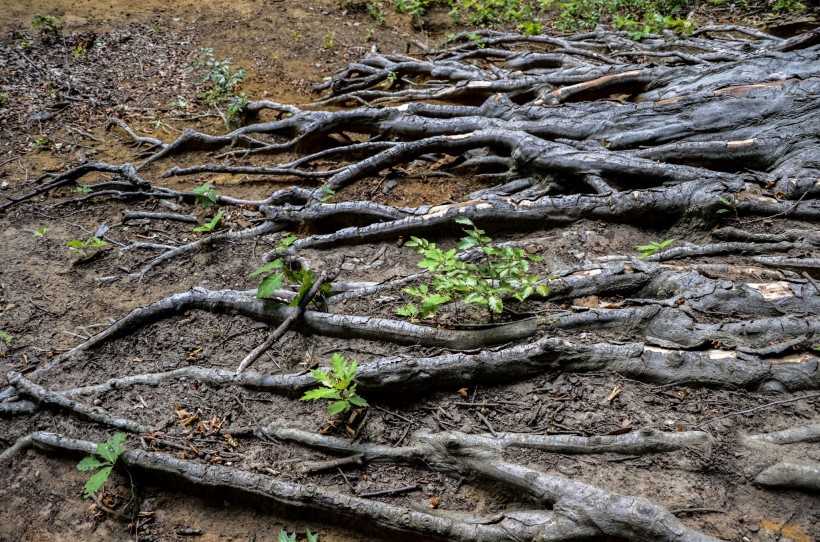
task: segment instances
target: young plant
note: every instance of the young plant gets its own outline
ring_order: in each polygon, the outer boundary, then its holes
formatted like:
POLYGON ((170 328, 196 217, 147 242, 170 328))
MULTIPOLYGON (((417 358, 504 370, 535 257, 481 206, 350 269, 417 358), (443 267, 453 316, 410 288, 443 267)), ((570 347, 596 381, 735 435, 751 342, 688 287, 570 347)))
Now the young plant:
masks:
POLYGON ((738 214, 736 204, 736 200, 720 197, 719 200, 725 207, 717 210, 717 214, 725 214, 731 212, 735 218, 738 218, 738 214))
POLYGON ((307 391, 300 399, 304 401, 313 400, 324 400, 331 401, 328 407, 328 415, 333 416, 350 411, 354 407, 365 407, 369 406, 366 400, 356 394, 356 373, 358 369, 358 362, 354 360, 348 364, 346 359, 338 353, 334 353, 331 362, 331 370, 327 372, 319 370, 311 370, 312 376, 323 386, 316 389, 307 391))
POLYGON ((225 116, 226 125, 239 116, 247 101, 247 97, 235 91, 247 76, 247 72, 241 69, 235 71, 231 70, 232 58, 226 58, 218 61, 214 56, 213 48, 201 48, 199 55, 186 71, 200 73, 199 84, 206 84, 210 87, 200 95, 209 105, 217 109, 227 106, 229 115, 225 116))
POLYGON ((637 250, 641 251, 641 256, 640 254, 639 259, 644 259, 653 255, 675 242, 675 239, 668 239, 661 242, 657 242, 653 241, 646 245, 636 246, 637 250))
MULTIPOLYGON (((297 533, 289 533, 285 530, 281 530, 278 535, 277 542, 297 542, 297 533)), ((319 542, 318 533, 312 533, 308 530, 306 534, 306 542, 319 542)))
POLYGON ((84 492, 84 498, 89 498, 98 491, 107 481, 114 466, 124 450, 122 444, 126 438, 126 433, 118 433, 103 443, 98 444, 94 454, 87 456, 77 465, 77 469, 82 472, 97 471, 88 480, 85 485, 84 492))
POLYGON ((80 240, 72 240, 67 243, 71 253, 74 254, 78 252, 82 251, 87 248, 99 248, 107 245, 108 243, 100 238, 95 236, 89 238, 84 241, 80 240))
POLYGON ((72 189, 72 192, 82 194, 88 194, 93 192, 93 191, 90 187, 81 185, 72 189))
POLYGON ((204 183, 192 189, 191 191, 195 196, 195 205, 199 205, 207 209, 217 202, 219 192, 213 189, 213 185, 210 183, 204 183))
POLYGON ((503 296, 511 296, 521 302, 536 292, 540 295, 547 296, 549 292, 548 286, 536 284, 542 277, 529 274, 529 263, 543 261, 538 255, 528 255, 524 249, 510 246, 494 246, 484 230, 478 229, 468 217, 458 217, 455 222, 471 228, 462 230, 468 235, 461 239, 457 249, 445 251, 425 239, 414 237, 405 245, 414 248, 416 253, 423 257, 418 266, 429 271, 432 276, 432 284, 405 288, 405 292, 421 300, 418 306, 412 302, 398 310, 397 314, 413 318, 434 316, 442 304, 462 299, 465 303, 485 307, 491 315, 503 312, 503 296), (460 255, 477 248, 481 254, 480 263, 472 263, 460 255))
POLYGON ((49 230, 47 227, 41 227, 39 228, 33 232, 33 235, 37 238, 42 238, 46 235, 49 230))
MULTIPOLYGON (((296 306, 308 292, 318 277, 314 271, 306 268, 294 269, 281 258, 278 258, 252 272, 249 276, 265 275, 258 288, 256 297, 260 299, 268 298, 287 281, 299 285, 299 290, 289 306, 296 306)), ((276 248, 277 252, 283 253, 297 240, 294 235, 283 238, 276 248)), ((312 302, 325 297, 330 293, 331 285, 328 283, 324 283, 312 302)))
POLYGON ((12 340, 12 336, 7 333, 4 331, 0 330, 0 345, 1 347, 4 343, 6 345, 11 344, 12 340))
POLYGON ((323 47, 327 49, 332 49, 334 45, 335 32, 328 30, 323 37, 323 47))
POLYGON ((37 11, 34 16, 31 24, 32 28, 38 31, 43 38, 51 39, 59 36, 63 28, 63 23, 60 17, 49 15, 43 15, 37 11))
POLYGON ((193 230, 194 233, 210 233, 217 227, 221 220, 224 215, 224 211, 219 211, 211 220, 198 227, 194 227, 193 230))

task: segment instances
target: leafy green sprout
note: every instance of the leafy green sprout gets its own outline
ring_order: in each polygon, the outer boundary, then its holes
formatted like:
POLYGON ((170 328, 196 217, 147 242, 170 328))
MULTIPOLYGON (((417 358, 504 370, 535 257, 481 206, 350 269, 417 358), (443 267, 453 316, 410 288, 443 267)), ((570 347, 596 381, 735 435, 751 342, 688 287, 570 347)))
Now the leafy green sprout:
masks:
MULTIPOLYGON (((252 272, 249 276, 253 277, 265 275, 258 288, 256 296, 259 299, 267 299, 287 281, 299 285, 299 290, 294 298, 290 303, 290 306, 296 306, 308 292, 318 277, 315 272, 307 268, 293 269, 282 258, 278 258, 252 272)), ((287 236, 280 241, 276 248, 276 253, 285 253, 296 240, 296 236, 287 236)), ((322 285, 316 296, 311 302, 315 303, 317 298, 321 299, 330 294, 331 285, 327 283, 322 285)))
MULTIPOLYGON (((321 188, 322 191, 325 195, 320 198, 320 202, 324 203, 330 200, 336 193, 335 191, 325 185, 324 184, 321 188)), ((389 73, 388 76, 389 78, 389 73)))
POLYGON ((376 23, 381 24, 385 24, 385 17, 384 13, 376 0, 371 0, 367 5, 367 10, 371 17, 376 23))
POLYGON ((538 283, 542 277, 529 274, 529 263, 543 261, 540 256, 527 254, 523 248, 508 246, 494 246, 484 230, 477 228, 468 217, 458 217, 455 222, 470 228, 462 230, 468 235, 461 239, 457 249, 443 250, 427 240, 413 237, 406 244, 423 257, 417 265, 432 275, 431 285, 410 286, 403 291, 419 299, 419 304, 411 302, 397 310, 397 314, 414 319, 420 316, 426 318, 437 314, 441 305, 456 300, 462 300, 467 304, 485 307, 490 315, 503 313, 503 298, 508 295, 522 302, 535 293, 545 297, 549 294, 549 287, 538 283), (466 258, 466 252, 477 248, 482 258, 479 263, 473 263, 466 258))
POLYGON ((63 28, 63 22, 60 17, 52 15, 44 15, 38 12, 34 16, 31 24, 32 28, 36 30, 44 37, 58 37, 63 28))
POLYGON ((323 37, 323 48, 329 49, 333 48, 334 44, 335 32, 330 30, 328 30, 323 37))
POLYGON ((106 441, 97 445, 96 451, 92 454, 83 458, 77 466, 77 469, 82 472, 97 471, 88 480, 85 485, 84 492, 84 498, 88 498, 95 494, 108 480, 111 472, 114 466, 124 451, 122 444, 126 438, 126 433, 118 433, 106 441))
MULTIPOLYGON (((285 530, 281 530, 278 535, 277 542, 297 542, 297 533, 289 533, 285 530)), ((312 533, 308 530, 306 534, 306 542, 319 542, 318 533, 312 533)))
POLYGON ((71 192, 83 194, 88 194, 93 192, 93 190, 89 187, 80 185, 71 190, 73 191, 71 192))
POLYGON ((209 233, 213 231, 218 225, 224 215, 224 211, 219 211, 211 220, 197 227, 194 227, 192 231, 195 233, 209 233))
POLYGON ((7 333, 7 332, 0 330, 0 344, 5 343, 6 345, 11 344, 12 340, 12 336, 7 333))
POLYGON ((39 227, 38 229, 33 232, 33 235, 38 238, 42 238, 48 233, 49 229, 46 227, 39 227))
POLYGON ((653 241, 646 245, 635 246, 637 250, 641 252, 639 259, 644 259, 653 255, 657 253, 662 250, 677 240, 674 239, 668 239, 661 242, 653 241))
POLYGON ((328 415, 332 417, 349 411, 355 407, 365 407, 369 406, 366 400, 356 394, 356 375, 358 368, 358 363, 355 359, 348 364, 347 359, 335 352, 332 356, 330 371, 312 370, 311 375, 322 386, 316 389, 307 391, 300 399, 304 401, 326 400, 330 402, 328 409, 328 415))
POLYGON ((231 69, 232 61, 230 57, 220 60, 215 58, 213 48, 201 48, 198 56, 187 69, 187 71, 201 74, 198 83, 207 84, 211 87, 200 95, 210 106, 217 108, 227 106, 228 110, 225 120, 227 125, 233 119, 238 117, 248 100, 243 94, 236 92, 236 88, 247 78, 247 72, 241 69, 235 71, 231 69))
POLYGON ((98 237, 94 236, 87 239, 85 241, 81 240, 70 240, 67 244, 72 254, 82 251, 87 248, 99 248, 107 245, 108 243, 102 239, 98 237))
POLYGON ((215 191, 211 183, 204 183, 192 189, 191 191, 195 196, 195 205, 199 205, 207 209, 218 201, 219 192, 215 191))
POLYGON ((738 214, 736 204, 736 200, 720 197, 719 200, 725 207, 717 210, 717 214, 725 214, 730 212, 734 214, 735 218, 738 218, 738 214))

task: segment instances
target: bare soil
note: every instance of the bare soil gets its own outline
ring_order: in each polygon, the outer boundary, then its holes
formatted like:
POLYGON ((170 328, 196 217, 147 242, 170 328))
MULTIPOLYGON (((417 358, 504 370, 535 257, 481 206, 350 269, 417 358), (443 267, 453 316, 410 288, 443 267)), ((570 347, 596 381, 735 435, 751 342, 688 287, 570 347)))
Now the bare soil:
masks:
MULTIPOLYGON (((196 77, 186 70, 201 47, 210 47, 250 74, 242 88, 250 97, 303 105, 312 101, 311 86, 377 46, 383 51, 403 52, 409 38, 437 44, 454 28, 443 15, 420 30, 385 5, 386 25, 375 24, 362 3, 273 1, 43 1, 3 3, 0 13, 0 92, 7 94, 10 106, 0 109, 0 197, 21 195, 43 172, 60 171, 88 160, 117 164, 135 160, 135 148, 125 134, 107 123, 109 116, 123 117, 136 132, 169 141, 186 128, 223 133, 222 120, 202 102, 196 77), (62 39, 48 45, 29 26, 34 12, 60 16, 66 24, 62 39), (85 54, 71 55, 79 43, 88 45, 85 54)), ((254 289, 258 281, 247 276, 280 238, 236 241, 166 263, 138 282, 125 276, 151 256, 117 249, 135 238, 158 243, 193 239, 189 225, 171 222, 120 224, 123 210, 167 211, 157 201, 64 203, 75 195, 66 188, 38 197, 0 215, 0 328, 14 339, 0 356, 0 374, 30 371, 137 308, 192 287, 254 289), (68 255, 67 241, 91 237, 105 223, 110 244, 87 262, 68 255), (41 226, 49 229, 43 238, 33 235, 41 226)), ((434 473, 384 465, 307 474, 294 466, 329 457, 294 445, 223 436, 233 430, 271 422, 342 435, 344 426, 328 427, 325 406, 233 387, 218 389, 187 380, 110 392, 94 399, 109 412, 144 423, 170 436, 152 446, 183 458, 218 463, 345 492, 366 492, 414 485, 414 490, 378 498, 407 508, 453 510, 485 515, 526 506, 524 498, 493 486, 468 484, 434 473)), ((761 489, 748 482, 764 467, 782 459, 783 452, 751 451, 741 443, 742 436, 820 421, 820 403, 816 397, 726 418, 709 426, 719 446, 643 456, 570 456, 511 451, 508 458, 624 494, 641 496, 675 511, 684 523, 721 540, 820 541, 820 498, 798 491, 761 489)), ((760 406, 784 398, 755 392, 649 385, 609 373, 555 374, 495 386, 473 385, 411 397, 376 397, 358 438, 363 442, 399 444, 408 432, 421 428, 483 433, 487 430, 602 435, 643 427, 675 431, 697 428, 716 416, 760 406)), ((296 517, 264 504, 138 475, 143 518, 137 530, 125 513, 132 494, 127 476, 117 471, 107 487, 111 514, 81 496, 85 475, 74 469, 79 457, 50 456, 31 450, 0 469, 0 541, 139 540, 274 541, 280 530, 320 532, 323 541, 384 540, 359 525, 330 523, 321 517, 296 517)), ((59 367, 42 385, 62 391, 122 376, 195 365, 231 369, 268 334, 268 327, 242 317, 193 312, 156 323, 59 367)), ((676 238, 699 244, 709 235, 692 224, 649 233, 644 226, 583 221, 566 228, 517 234, 492 232, 498 241, 543 238, 537 249, 547 262, 536 270, 547 275, 557 262, 581 263, 612 254, 628 254, 649 239, 676 238)), ((305 336, 292 331, 253 367, 263 373, 287 374, 325 363, 333 351, 366 362, 386 355, 434 356, 439 350, 368 341, 305 336)), ((385 190, 384 178, 375 177, 343 191, 336 201, 365 199, 396 206, 434 205, 460 199, 484 185, 471 178, 419 177, 385 190)), ((396 242, 303 253, 316 267, 337 263, 343 255, 351 265, 338 280, 379 282, 415 272, 416 256, 396 242)), ((32 415, 0 419, 2 448, 33 430, 55 431, 99 442, 111 436, 109 430, 45 408, 32 415)), ((207 180, 234 198, 260 198, 293 181, 251 180, 242 175, 212 174, 193 180, 162 179, 164 186, 183 191, 207 180)), ((344 313, 390 317, 407 298, 398 289, 344 305, 344 313)), ((785 219, 751 226, 761 232, 817 226, 785 219)), ((790 457, 820 459, 818 445, 800 444, 784 452, 790 457)), ((173 159, 181 166, 205 162, 207 153, 173 159)), ((629 341, 631 334, 610 331, 610 341, 629 341)), ((130 437, 127 446, 151 445, 150 439, 130 437)), ((167 164, 146 170, 144 176, 156 179, 167 164)), ((602 305, 620 300, 616 297, 582 301, 602 305)), ((457 240, 444 236, 436 241, 453 247, 457 240)), ((517 309, 525 313, 536 307, 525 303, 517 309)), ((739 255, 731 264, 752 263, 739 255)))

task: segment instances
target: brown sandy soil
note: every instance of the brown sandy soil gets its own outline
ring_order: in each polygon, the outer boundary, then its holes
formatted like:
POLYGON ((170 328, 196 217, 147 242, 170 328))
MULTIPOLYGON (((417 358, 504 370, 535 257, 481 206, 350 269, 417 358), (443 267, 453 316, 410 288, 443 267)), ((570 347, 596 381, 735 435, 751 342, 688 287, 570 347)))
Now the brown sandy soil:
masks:
MULTIPOLYGON (((443 15, 416 30, 407 17, 385 7, 386 24, 375 24, 362 2, 267 0, 140 2, 109 0, 11 2, 0 0, 0 89, 11 103, 0 115, 0 198, 20 196, 42 173, 63 171, 87 160, 115 164, 138 161, 138 151, 123 130, 108 124, 108 117, 123 118, 138 134, 170 141, 187 128, 224 134, 223 120, 198 97, 203 88, 187 70, 200 48, 213 47, 218 58, 230 57, 250 75, 240 88, 250 97, 306 106, 316 97, 311 87, 379 45, 380 51, 404 53, 408 39, 437 44, 456 29, 443 15), (34 12, 60 16, 66 25, 59 43, 48 45, 29 26, 34 12), (93 44, 76 57, 71 54, 79 44, 93 44)), ((13 339, 0 356, 0 373, 27 373, 139 307, 195 287, 254 289, 259 282, 247 276, 282 236, 234 241, 178 258, 151 270, 141 282, 128 277, 154 254, 119 249, 135 240, 175 244, 193 240, 190 224, 166 221, 121 223, 124 210, 169 211, 158 200, 69 202, 76 194, 66 186, 0 214, 0 328, 13 339), (67 242, 93 236, 104 223, 109 244, 84 262, 68 253, 67 242)), ((128 518, 128 503, 135 498, 127 473, 116 470, 103 496, 112 513, 81 497, 86 475, 74 468, 81 457, 29 450, 0 466, 0 541, 274 541, 280 530, 319 532, 323 541, 388 540, 395 536, 314 513, 302 515, 238 495, 133 473, 143 517, 128 518)), ((475 484, 404 466, 378 465, 306 474, 296 466, 332 457, 293 444, 243 437, 232 444, 227 431, 276 421, 310 431, 328 430, 325 406, 230 386, 221 389, 186 379, 133 387, 93 396, 94 404, 168 434, 155 448, 194 461, 213 462, 341 492, 360 493, 410 486, 413 490, 376 498, 420 511, 439 509, 489 515, 528 507, 530 499, 493 484, 475 484), (197 418, 190 426, 181 425, 181 411, 197 418)), ((624 494, 644 497, 673 511, 684 524, 722 540, 820 541, 820 498, 800 491, 762 489, 749 482, 761 469, 786 457, 820 460, 817 444, 798 444, 786 451, 744 447, 743 436, 820 422, 818 394, 709 424, 714 446, 688 448, 667 454, 580 456, 511 451, 505 458, 624 494)), ((414 430, 503 431, 603 435, 647 427, 668 431, 695 429, 717 416, 801 396, 642 383, 610 372, 555 373, 497 385, 473 384, 404 397, 399 394, 374 399, 358 439, 362 442, 397 444, 414 430)), ((66 390, 124 376, 196 365, 230 370, 269 334, 267 326, 240 316, 189 312, 154 323, 63 364, 38 383, 54 390, 66 390)), ((673 238, 705 244, 710 233, 688 223, 649 232, 644 226, 584 220, 563 228, 492 234, 499 241, 541 238, 537 251, 547 262, 536 270, 547 275, 553 262, 580 264, 613 254, 634 254, 634 247, 650 240, 673 238)), ((289 333, 253 366, 260 373, 289 374, 325 363, 335 351, 365 363, 386 356, 432 356, 444 349, 289 333)), ((361 200, 406 207, 458 201, 485 185, 471 176, 409 178, 387 191, 384 177, 376 175, 341 191, 334 201, 361 200)), ((395 241, 299 253, 321 269, 347 261, 338 280, 379 282, 416 272, 416 255, 395 241)), ((196 151, 150 166, 139 173, 157 184, 182 192, 207 181, 232 198, 256 199, 293 184, 294 180, 226 174, 160 178, 166 168, 207 163, 210 154, 196 151)), ((51 431, 101 443, 115 431, 45 407, 30 415, 0 417, 0 448, 33 431, 51 431)), ((344 313, 390 318, 406 300, 398 289, 344 304, 344 313)), ((751 232, 816 229, 818 224, 785 218, 748 227, 751 232)), ((617 344, 634 339, 633 333, 610 330, 596 335, 617 344)), ((708 263, 752 264, 749 256, 711 258, 708 263)), ((227 218, 235 222, 259 217, 234 207, 227 218)), ((151 440, 131 435, 125 447, 147 447, 151 440)), ((541 311, 543 303, 527 302, 516 311, 541 311)), ((198 212, 188 202, 176 201, 178 212, 198 212)), ((455 237, 445 235, 436 242, 455 247, 455 237)), ((300 186, 313 189, 321 183, 301 179, 300 186)), ((555 302, 544 310, 558 312, 567 307, 555 302)), ((83 184, 111 178, 97 173, 83 184)), ((615 295, 592 303, 620 302, 615 295)))

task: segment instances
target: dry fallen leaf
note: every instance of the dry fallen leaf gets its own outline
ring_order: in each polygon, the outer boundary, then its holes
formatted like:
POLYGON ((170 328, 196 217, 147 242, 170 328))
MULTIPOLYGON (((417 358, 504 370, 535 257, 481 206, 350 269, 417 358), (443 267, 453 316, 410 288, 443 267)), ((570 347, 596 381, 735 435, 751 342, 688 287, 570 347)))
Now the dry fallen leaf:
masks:
POLYGON ((458 392, 462 397, 467 398, 469 395, 468 390, 465 386, 465 388, 460 388, 458 391, 458 392))
POLYGON ((428 498, 428 505, 430 509, 436 509, 439 505, 440 499, 441 498, 436 496, 432 496, 428 498))

